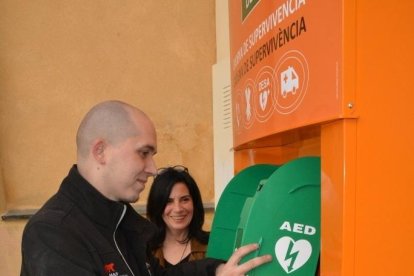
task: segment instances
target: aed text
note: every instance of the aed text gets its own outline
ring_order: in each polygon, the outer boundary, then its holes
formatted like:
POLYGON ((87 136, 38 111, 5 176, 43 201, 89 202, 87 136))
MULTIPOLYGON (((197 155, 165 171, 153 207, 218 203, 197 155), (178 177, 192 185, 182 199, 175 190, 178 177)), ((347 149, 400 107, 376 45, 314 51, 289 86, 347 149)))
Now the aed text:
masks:
POLYGON ((290 223, 289 221, 285 221, 280 227, 279 229, 282 230, 308 235, 314 235, 316 232, 316 228, 312 226, 298 223, 290 223))

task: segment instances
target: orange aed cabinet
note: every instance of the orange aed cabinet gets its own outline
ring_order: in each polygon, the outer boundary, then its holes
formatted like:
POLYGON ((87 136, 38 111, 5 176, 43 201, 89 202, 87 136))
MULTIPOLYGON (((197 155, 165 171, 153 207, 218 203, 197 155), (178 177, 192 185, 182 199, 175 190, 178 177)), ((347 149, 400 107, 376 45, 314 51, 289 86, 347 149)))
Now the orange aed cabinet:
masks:
POLYGON ((412 266, 414 239, 412 235, 414 228, 414 126, 414 99, 412 86, 414 55, 413 17, 414 1, 403 0, 396 3, 388 1, 277 0, 229 0, 234 143, 235 173, 252 164, 263 163, 281 164, 298 157, 312 155, 321 156, 322 193, 321 198, 321 275, 331 276, 402 275, 414 275, 414 266, 412 266))

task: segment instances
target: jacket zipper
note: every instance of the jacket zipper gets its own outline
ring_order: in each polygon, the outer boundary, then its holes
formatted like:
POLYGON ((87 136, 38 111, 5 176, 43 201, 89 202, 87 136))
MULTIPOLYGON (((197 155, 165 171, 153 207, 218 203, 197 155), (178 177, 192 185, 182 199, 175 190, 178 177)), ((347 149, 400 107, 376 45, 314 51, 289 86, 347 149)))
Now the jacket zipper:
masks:
POLYGON ((126 205, 123 205, 123 210, 121 216, 118 221, 115 229, 113 234, 113 238, 115 245, 117 249, 117 250, 121 256, 125 263, 132 275, 132 276, 136 276, 135 275, 127 262, 120 249, 119 248, 115 238, 117 229, 123 218, 126 212, 126 205))

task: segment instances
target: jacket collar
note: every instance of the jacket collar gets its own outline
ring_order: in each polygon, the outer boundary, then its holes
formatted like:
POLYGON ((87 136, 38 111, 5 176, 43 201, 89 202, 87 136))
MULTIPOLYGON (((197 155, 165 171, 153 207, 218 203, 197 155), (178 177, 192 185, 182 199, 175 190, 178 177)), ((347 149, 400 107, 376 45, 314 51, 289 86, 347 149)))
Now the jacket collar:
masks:
POLYGON ((137 213, 135 211, 130 204, 111 200, 105 197, 80 175, 76 165, 73 165, 67 176, 63 181, 60 188, 60 192, 70 198, 72 202, 88 216, 93 222, 106 228, 110 228, 111 232, 114 230, 121 216, 125 205, 127 210, 122 222, 121 227, 140 232, 146 232, 148 226, 153 229, 152 224, 137 213))

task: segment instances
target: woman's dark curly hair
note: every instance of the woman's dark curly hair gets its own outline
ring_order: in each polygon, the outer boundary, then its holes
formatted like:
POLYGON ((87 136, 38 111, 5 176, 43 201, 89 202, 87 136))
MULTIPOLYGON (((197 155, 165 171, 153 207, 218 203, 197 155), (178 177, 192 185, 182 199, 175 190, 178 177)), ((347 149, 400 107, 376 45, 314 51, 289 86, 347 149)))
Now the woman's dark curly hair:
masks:
POLYGON ((176 166, 160 169, 151 186, 147 203, 147 218, 152 222, 158 226, 158 233, 150 243, 151 248, 155 249, 162 246, 166 233, 166 225, 162 217, 172 189, 174 185, 180 182, 184 183, 188 189, 193 202, 193 216, 189 226, 189 232, 187 238, 182 242, 184 243, 193 238, 204 244, 208 244, 209 232, 203 230, 204 218, 205 217, 204 208, 200 192, 197 184, 186 168, 182 166, 176 166))

